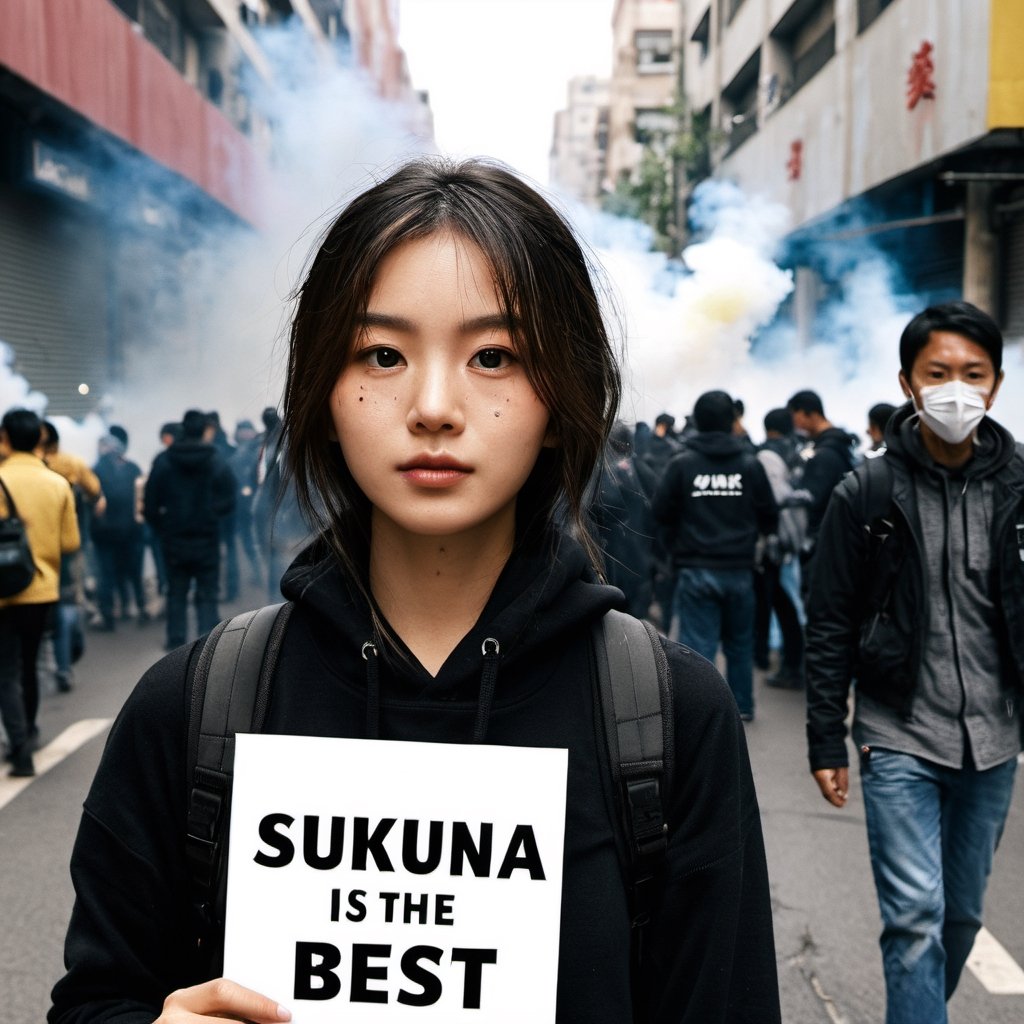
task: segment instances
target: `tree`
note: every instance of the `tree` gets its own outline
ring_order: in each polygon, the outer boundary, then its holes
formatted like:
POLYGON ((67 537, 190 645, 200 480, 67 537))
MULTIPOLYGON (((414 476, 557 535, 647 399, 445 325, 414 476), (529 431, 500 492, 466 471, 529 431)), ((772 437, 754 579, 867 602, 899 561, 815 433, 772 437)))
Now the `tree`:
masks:
POLYGON ((622 172, 613 192, 603 197, 602 208, 613 215, 633 217, 649 225, 654 232, 653 248, 673 255, 680 252, 686 237, 685 197, 694 185, 711 174, 711 153, 717 134, 712 130, 710 110, 691 112, 682 100, 658 112, 665 115, 664 123, 673 123, 674 130, 637 132, 643 147, 640 160, 633 172, 622 172))

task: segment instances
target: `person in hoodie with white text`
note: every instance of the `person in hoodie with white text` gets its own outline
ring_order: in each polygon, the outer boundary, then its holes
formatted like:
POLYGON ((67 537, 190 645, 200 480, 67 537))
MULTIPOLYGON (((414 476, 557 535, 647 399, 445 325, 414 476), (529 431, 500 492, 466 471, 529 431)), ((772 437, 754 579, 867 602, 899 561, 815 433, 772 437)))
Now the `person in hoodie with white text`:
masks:
POLYGON ((677 575, 674 614, 680 641, 713 662, 720 644, 726 659, 726 676, 744 722, 754 719, 753 666, 755 599, 753 574, 758 537, 770 538, 772 547, 777 547, 778 508, 765 472, 746 438, 734 434, 735 409, 732 398, 722 390, 703 393, 694 405, 693 418, 697 433, 688 441, 686 449, 670 463, 652 506, 655 517, 671 532, 671 548, 677 575))

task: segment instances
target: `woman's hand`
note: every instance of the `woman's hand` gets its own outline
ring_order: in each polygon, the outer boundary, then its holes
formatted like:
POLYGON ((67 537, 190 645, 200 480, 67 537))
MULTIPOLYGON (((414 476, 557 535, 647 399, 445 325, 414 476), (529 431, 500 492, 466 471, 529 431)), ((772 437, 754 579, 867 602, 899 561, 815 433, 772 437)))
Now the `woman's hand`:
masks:
POLYGON ((277 1024, 291 1020, 291 1012, 271 999, 225 978, 219 978, 172 992, 165 1001, 162 1012, 155 1024, 198 1024, 202 1021, 231 1020, 256 1024, 277 1024))

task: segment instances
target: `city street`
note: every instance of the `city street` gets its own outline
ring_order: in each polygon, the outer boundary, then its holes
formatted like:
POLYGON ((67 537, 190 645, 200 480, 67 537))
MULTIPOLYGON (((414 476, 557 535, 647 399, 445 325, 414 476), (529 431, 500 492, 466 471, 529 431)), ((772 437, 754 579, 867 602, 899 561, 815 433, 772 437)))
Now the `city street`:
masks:
MULTIPOLYGON (((758 684, 757 718, 747 731, 760 796, 772 884, 783 1019, 788 1024, 878 1024, 883 1018, 882 980, 877 945, 878 918, 868 864, 860 791, 856 786, 844 811, 831 810, 818 794, 805 766, 802 694, 769 690, 758 684)), ((76 670, 76 688, 67 696, 48 691, 40 717, 44 749, 37 756, 38 767, 53 766, 30 782, 0 778, 0 904, 6 909, 0 939, 0 996, 5 1024, 40 1024, 48 1007, 48 990, 61 971, 62 942, 72 898, 67 866, 82 801, 100 754, 107 724, 142 671, 161 654, 163 623, 158 621, 140 628, 133 623, 119 624, 115 634, 89 634, 86 653, 76 670)), ((986 951, 977 975, 967 970, 949 1009, 953 1024, 1008 1024, 1024 1020, 1024 976, 1016 965, 1024 962, 1024 793, 1019 786, 989 890, 986 914, 987 930, 1014 961, 1001 975, 996 954, 986 951), (1000 980, 1017 992, 997 995, 1000 980)), ((222 607, 224 615, 242 608, 243 604, 222 607)))

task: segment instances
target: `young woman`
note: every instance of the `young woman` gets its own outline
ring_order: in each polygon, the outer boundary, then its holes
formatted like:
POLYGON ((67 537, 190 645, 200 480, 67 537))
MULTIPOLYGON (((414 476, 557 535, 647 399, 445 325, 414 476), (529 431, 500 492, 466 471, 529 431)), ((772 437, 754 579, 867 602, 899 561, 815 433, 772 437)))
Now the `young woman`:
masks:
MULTIPOLYGON (((559 1022, 777 1022, 779 1014, 770 907, 760 823, 742 730, 730 693, 710 664, 679 646, 664 643, 674 683, 677 780, 668 812, 671 839, 658 907, 646 931, 642 975, 631 978, 630 924, 599 724, 595 718, 591 627, 623 595, 598 581, 581 501, 615 415, 620 381, 584 255, 565 222, 540 196, 505 170, 482 162, 410 164, 353 201, 328 230, 301 289, 291 332, 284 430, 297 493, 320 538, 288 569, 281 589, 295 605, 279 657, 265 732, 564 748, 570 756, 556 1012, 559 1022), (499 671, 484 673, 484 640, 499 671)), ((66 944, 67 975, 55 986, 50 1024, 290 1020, 285 993, 257 994, 227 980, 210 980, 194 954, 183 850, 187 792, 185 757, 191 647, 172 653, 146 674, 115 724, 86 806, 72 863, 77 899, 66 944)))

